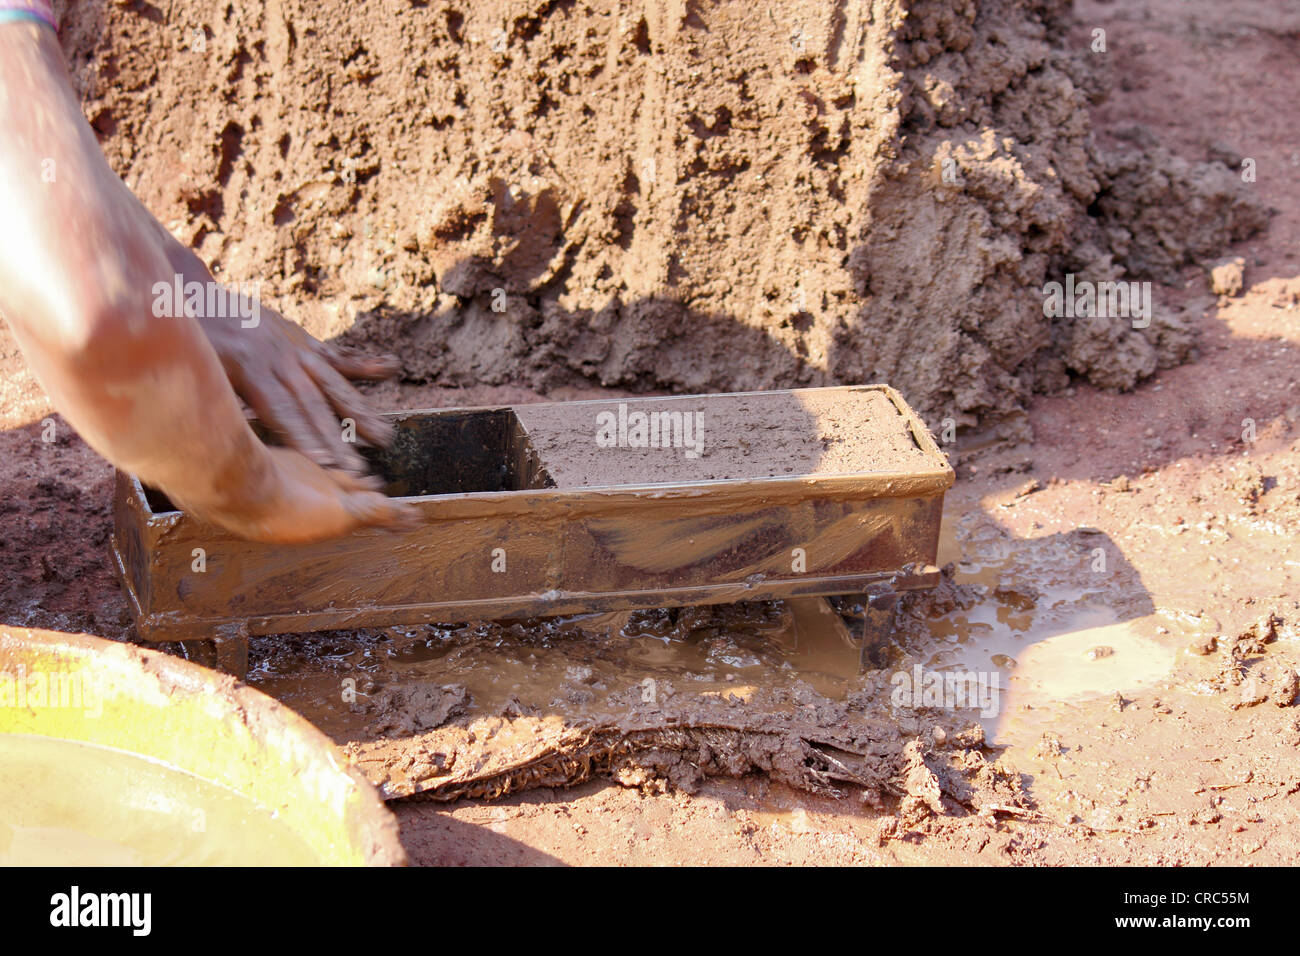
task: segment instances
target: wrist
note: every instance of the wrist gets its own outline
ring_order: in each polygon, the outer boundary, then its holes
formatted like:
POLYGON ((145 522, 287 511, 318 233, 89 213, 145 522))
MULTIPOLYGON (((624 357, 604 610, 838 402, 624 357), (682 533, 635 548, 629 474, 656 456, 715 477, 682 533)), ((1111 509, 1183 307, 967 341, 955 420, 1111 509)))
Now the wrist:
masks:
POLYGON ((15 22, 28 22, 46 25, 57 32, 59 25, 49 0, 0 0, 0 24, 15 22))

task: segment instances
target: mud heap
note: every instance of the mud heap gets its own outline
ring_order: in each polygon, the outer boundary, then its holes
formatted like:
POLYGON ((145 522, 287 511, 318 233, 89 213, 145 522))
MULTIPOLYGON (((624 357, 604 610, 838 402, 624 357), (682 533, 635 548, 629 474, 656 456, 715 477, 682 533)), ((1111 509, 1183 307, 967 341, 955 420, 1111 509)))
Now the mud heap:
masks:
POLYGON ((398 2, 358 7, 346 0, 276 0, 254 5, 175 0, 164 15, 152 4, 76 4, 63 35, 89 115, 116 167, 167 225, 233 281, 252 279, 314 333, 397 350, 410 381, 455 384, 520 382, 541 388, 576 380, 683 392, 888 380, 924 413, 966 421, 1015 408, 1030 392, 1060 387, 1072 372, 1118 388, 1188 356, 1193 333, 1155 299, 1150 327, 1135 330, 1127 319, 1045 318, 1043 285, 1070 273, 1092 281, 1169 278, 1176 269, 1264 225, 1265 212, 1227 166, 1191 166, 1158 150, 1104 157, 1091 142, 1088 110, 1105 58, 1071 22, 1068 0, 892 0, 698 4, 683 0, 511 0, 398 2))

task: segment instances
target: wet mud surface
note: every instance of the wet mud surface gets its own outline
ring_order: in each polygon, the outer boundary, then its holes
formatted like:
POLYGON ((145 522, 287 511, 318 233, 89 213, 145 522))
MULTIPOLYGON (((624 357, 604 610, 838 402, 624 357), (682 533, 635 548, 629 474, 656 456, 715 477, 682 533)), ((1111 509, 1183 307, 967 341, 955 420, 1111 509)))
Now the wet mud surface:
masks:
POLYGON ((990 803, 1013 805, 1020 799, 1014 778, 983 760, 983 727, 959 714, 940 720, 924 747, 900 730, 880 673, 860 675, 857 644, 843 624, 816 617, 802 626, 785 602, 637 612, 572 619, 373 636, 362 647, 332 656, 312 638, 296 639, 297 652, 279 642, 249 681, 297 708, 341 742, 363 770, 389 797, 497 797, 532 787, 568 786, 604 774, 629 786, 694 791, 707 776, 739 777, 756 772, 809 792, 852 797, 871 806, 915 792, 931 811, 971 813, 990 803), (302 672, 324 659, 333 665, 304 682, 302 672), (929 794, 930 773, 945 784, 929 794))
MULTIPOLYGON (((445 801, 463 797, 497 798, 531 788, 567 787, 601 775, 641 789, 697 791, 707 777, 740 777, 755 773, 806 792, 850 798, 875 809, 896 804, 902 826, 936 815, 959 818, 1000 813, 1031 819, 1042 812, 999 755, 1011 747, 1038 753, 1062 717, 1083 706, 1115 707, 1196 673, 1184 660, 1222 628, 1196 611, 1156 606, 1139 573, 1107 534, 1096 528, 1018 539, 982 512, 969 512, 946 527, 940 557, 949 561, 939 588, 905 596, 880 669, 860 669, 861 624, 853 600, 836 601, 844 614, 801 616, 785 601, 450 627, 255 640, 253 684, 294 706, 335 737, 388 797, 445 801), (992 686, 991 697, 899 696, 918 668, 923 675, 983 675, 992 686)), ((1292 670, 1277 662, 1241 691, 1238 668, 1195 677, 1194 692, 1285 697, 1292 670)), ((1267 638, 1246 643, 1259 656, 1277 636, 1294 637, 1293 624, 1265 617, 1267 638)))
POLYGON ((518 415, 548 473, 560 488, 836 474, 931 472, 944 465, 920 447, 911 434, 908 421, 884 393, 865 390, 849 393, 817 390, 713 397, 705 401, 683 397, 629 405, 618 401, 519 408, 518 415), (656 415, 652 434, 649 415, 656 415))

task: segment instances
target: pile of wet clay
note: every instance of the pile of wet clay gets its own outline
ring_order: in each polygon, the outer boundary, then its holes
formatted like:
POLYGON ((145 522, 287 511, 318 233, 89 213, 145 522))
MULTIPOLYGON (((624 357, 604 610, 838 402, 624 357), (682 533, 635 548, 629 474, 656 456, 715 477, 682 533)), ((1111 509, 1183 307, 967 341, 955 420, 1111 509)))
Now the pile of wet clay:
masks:
POLYGON ((1150 143, 1108 156, 1093 143, 1088 107, 1106 87, 1107 58, 1072 21, 1069 0, 1026 3, 965 0, 796 0, 776 5, 551 0, 419 3, 403 6, 399 17, 365 16, 346 0, 225 6, 178 0, 162 15, 151 5, 83 4, 68 10, 63 37, 87 111, 115 167, 169 227, 215 265, 222 280, 263 280, 263 291, 316 334, 397 351, 412 383, 556 385, 577 382, 689 392, 888 380, 925 415, 968 423, 1016 408, 1031 392, 1061 388, 1072 374, 1118 389, 1188 357, 1196 339, 1188 317, 1160 306, 1160 280, 1264 226, 1267 215, 1235 168, 1187 163, 1150 143), (1155 281, 1150 318, 1047 316, 1043 286, 1070 275, 1078 282, 1155 281))

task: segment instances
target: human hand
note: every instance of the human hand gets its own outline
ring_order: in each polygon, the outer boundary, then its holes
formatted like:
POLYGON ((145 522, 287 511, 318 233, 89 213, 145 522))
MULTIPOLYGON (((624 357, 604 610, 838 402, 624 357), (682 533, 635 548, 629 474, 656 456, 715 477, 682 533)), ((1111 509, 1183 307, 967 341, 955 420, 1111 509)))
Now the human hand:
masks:
POLYGON ((256 324, 249 325, 234 318, 202 317, 198 322, 212 345, 235 392, 249 405, 259 421, 286 446, 297 450, 322 467, 338 469, 358 477, 367 473, 367 465, 345 433, 370 446, 386 446, 392 437, 392 427, 376 414, 349 380, 381 380, 397 373, 399 365, 394 356, 371 357, 321 342, 276 311, 261 303, 256 324), (343 423, 350 419, 355 427, 346 431, 343 423))

